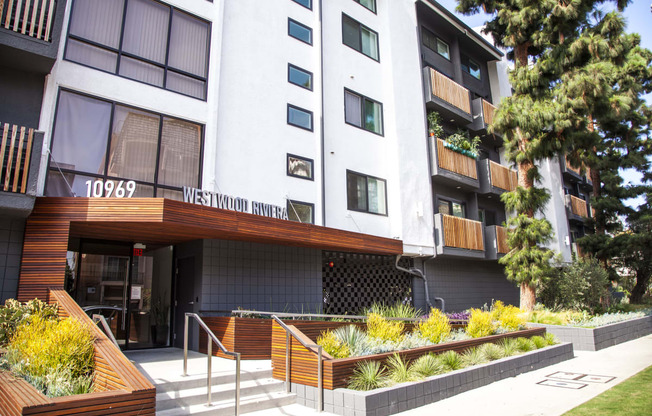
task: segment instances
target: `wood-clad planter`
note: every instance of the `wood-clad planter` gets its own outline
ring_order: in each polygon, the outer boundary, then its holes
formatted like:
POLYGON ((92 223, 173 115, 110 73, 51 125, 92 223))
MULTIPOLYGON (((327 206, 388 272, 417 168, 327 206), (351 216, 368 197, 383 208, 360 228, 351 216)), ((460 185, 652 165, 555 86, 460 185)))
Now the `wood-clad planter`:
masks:
MULTIPOLYGON (((396 352, 404 359, 412 360, 431 352, 438 354, 450 350, 462 352, 485 343, 495 343, 504 338, 530 337, 545 334, 545 328, 534 328, 504 334, 447 343, 401 351, 358 357, 353 357, 337 359, 323 359, 323 388, 330 390, 346 387, 356 365, 362 361, 385 361, 396 352)), ((292 337, 291 342, 290 362, 291 382, 314 387, 318 386, 317 373, 318 358, 315 353, 307 349, 292 337)), ((285 380, 286 340, 286 333, 278 324, 274 323, 272 329, 272 355, 273 377, 280 380, 285 380)), ((331 328, 332 322, 312 322, 308 326, 293 320, 292 324, 308 338, 314 341, 321 332, 331 328)), ((350 323, 336 323, 342 326, 350 323)))
POLYGON ((0 372, 0 414, 4 416, 31 415, 77 415, 86 414, 109 415, 154 415, 156 391, 154 387, 92 321, 63 289, 49 289, 48 303, 58 305, 60 317, 74 317, 89 327, 95 336, 95 357, 94 392, 71 396, 48 398, 24 380, 5 372, 0 372))

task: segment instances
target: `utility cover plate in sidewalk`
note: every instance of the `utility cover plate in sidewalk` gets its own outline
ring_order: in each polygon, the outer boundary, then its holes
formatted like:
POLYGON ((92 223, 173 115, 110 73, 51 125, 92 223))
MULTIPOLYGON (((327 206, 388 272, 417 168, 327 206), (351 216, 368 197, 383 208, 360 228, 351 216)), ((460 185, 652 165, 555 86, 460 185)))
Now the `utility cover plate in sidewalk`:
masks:
POLYGON ((605 384, 611 381, 617 377, 609 376, 590 375, 586 375, 577 380, 579 381, 597 383, 601 383, 605 384))
POLYGON ((547 380, 547 379, 537 383, 536 384, 547 386, 557 387, 571 389, 575 389, 577 390, 587 386, 587 384, 557 380, 547 380))
POLYGON ((578 380, 583 377, 588 376, 585 374, 559 371, 552 374, 546 376, 546 377, 551 378, 553 378, 565 380, 578 380))

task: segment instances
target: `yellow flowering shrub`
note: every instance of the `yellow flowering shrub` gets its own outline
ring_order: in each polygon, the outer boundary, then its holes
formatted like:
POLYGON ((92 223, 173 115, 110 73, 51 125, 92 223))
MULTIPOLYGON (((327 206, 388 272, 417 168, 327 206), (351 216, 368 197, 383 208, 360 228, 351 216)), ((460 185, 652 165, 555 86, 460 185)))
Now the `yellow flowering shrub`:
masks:
POLYGON ((485 312, 479 309, 471 309, 471 315, 468 322, 466 329, 467 334, 472 337, 475 338, 491 335, 495 333, 496 327, 493 321, 491 312, 485 312))
POLYGON ((429 316, 427 320, 423 321, 418 324, 418 330, 422 336, 436 344, 442 342, 447 338, 451 331, 451 328, 448 317, 438 309, 432 308, 429 316))
POLYGON ((340 341, 335 335, 332 331, 329 330, 324 332, 318 337, 317 342, 318 345, 322 346, 324 351, 334 358, 345 358, 350 356, 350 350, 347 344, 340 341))
POLYGON ((402 321, 390 321, 375 313, 370 313, 367 319, 367 334, 371 337, 380 339, 386 341, 400 342, 403 338, 404 324, 402 321))

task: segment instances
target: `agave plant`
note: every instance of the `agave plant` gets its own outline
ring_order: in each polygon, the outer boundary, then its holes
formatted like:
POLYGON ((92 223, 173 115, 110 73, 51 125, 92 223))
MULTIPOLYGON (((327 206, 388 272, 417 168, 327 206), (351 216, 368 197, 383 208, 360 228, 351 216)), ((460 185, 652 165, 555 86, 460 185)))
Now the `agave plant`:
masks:
POLYGON ((369 338, 365 332, 355 325, 348 325, 333 330, 333 336, 343 344, 347 346, 351 356, 355 356, 368 355, 372 354, 369 338))
POLYGON ((488 361, 491 361, 503 358, 503 349, 499 346, 495 344, 491 343, 487 343, 479 347, 480 350, 484 356, 488 361))
POLYGON ((530 339, 522 337, 520 337, 516 339, 516 341, 517 347, 519 351, 524 352, 532 351, 532 350, 536 349, 536 345, 530 339))
POLYGON ((464 367, 461 355, 453 350, 449 350, 439 355, 439 359, 443 365, 448 371, 452 371, 460 369, 464 367))
POLYGON ((446 369, 442 362, 438 358, 435 354, 429 353, 430 354, 423 355, 411 363, 410 371, 416 375, 420 377, 424 378, 444 373, 446 369))
POLYGON ((534 336, 531 338, 530 339, 537 349, 539 349, 543 348, 548 345, 546 341, 543 337, 539 336, 534 336))
POLYGON ((404 361, 402 357, 398 354, 393 354, 387 361, 387 368, 389 372, 389 378, 392 382, 397 383, 401 383, 409 381, 413 381, 417 379, 417 375, 410 370, 409 361, 404 361))
POLYGON ((349 382, 348 387, 354 390, 370 390, 382 387, 386 385, 388 381, 388 379, 385 367, 381 366, 380 362, 372 361, 363 361, 357 365, 349 382))
POLYGON ((546 341, 547 345, 554 345, 558 343, 558 341, 554 335, 554 334, 547 332, 544 336, 544 340, 546 341))
POLYGON ((520 352, 518 348, 518 345, 516 340, 512 338, 505 338, 500 341, 498 345, 500 346, 503 352, 503 357, 507 357, 518 354, 520 352))
POLYGON ((482 352, 481 348, 471 348, 465 352, 462 356, 461 360, 464 367, 468 367, 485 363, 489 361, 486 357, 482 352))

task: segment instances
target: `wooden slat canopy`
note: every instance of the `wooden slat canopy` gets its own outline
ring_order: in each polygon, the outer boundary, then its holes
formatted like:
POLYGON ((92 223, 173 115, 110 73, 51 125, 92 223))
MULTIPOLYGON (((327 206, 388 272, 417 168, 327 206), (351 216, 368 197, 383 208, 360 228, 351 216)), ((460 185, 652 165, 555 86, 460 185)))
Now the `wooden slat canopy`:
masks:
POLYGON ((34 209, 26 224, 18 293, 18 299, 25 301, 37 297, 44 299, 48 287, 63 286, 69 236, 153 244, 176 244, 199 239, 227 239, 316 248, 327 250, 390 255, 402 253, 403 247, 402 241, 335 229, 185 203, 178 201, 159 198, 110 199, 106 198, 65 198, 43 197, 37 199, 34 209))

